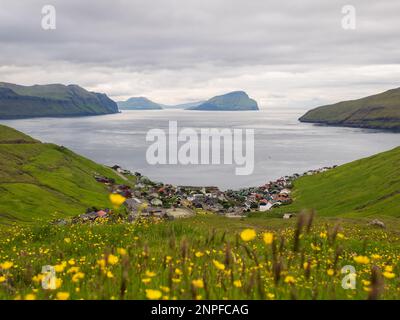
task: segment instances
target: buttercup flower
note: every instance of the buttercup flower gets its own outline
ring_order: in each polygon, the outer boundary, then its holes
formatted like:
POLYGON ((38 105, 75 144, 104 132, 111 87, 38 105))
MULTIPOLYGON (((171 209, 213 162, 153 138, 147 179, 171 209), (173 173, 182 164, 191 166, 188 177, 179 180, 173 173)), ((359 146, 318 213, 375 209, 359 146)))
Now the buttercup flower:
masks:
POLYGON ((241 280, 235 280, 233 283, 234 286, 238 288, 242 287, 242 285, 241 280))
POLYGON ((214 260, 213 259, 213 263, 215 267, 219 270, 225 270, 225 266, 224 264, 219 262, 220 261, 214 260))
POLYGON ((108 263, 112 265, 114 265, 118 263, 119 259, 117 256, 110 254, 108 257, 108 263))
POLYGON ((148 289, 146 289, 146 297, 151 300, 156 300, 161 298, 162 296, 162 292, 158 290, 148 289))
POLYGON ((119 207, 126 201, 126 198, 119 194, 110 194, 109 197, 110 200, 113 205, 118 208, 119 207))
POLYGON ((13 262, 7 261, 4 262, 0 264, 0 268, 4 270, 8 270, 9 269, 14 265, 13 262))
POLYGON ((67 292, 58 292, 56 295, 57 299, 60 300, 68 300, 70 296, 71 295, 67 292))
POLYGON ((34 294, 28 294, 26 295, 25 296, 25 300, 35 300, 36 299, 36 295, 34 294))
POLYGON ((274 236, 273 233, 267 232, 263 234, 263 239, 265 244, 268 245, 272 244, 274 236))
POLYGON ((354 261, 360 264, 367 264, 371 261, 370 260, 367 256, 356 256, 355 258, 354 256, 354 261))
POLYGON ((246 229, 242 231, 240 235, 242 240, 246 242, 253 240, 256 236, 256 234, 255 230, 251 229, 246 229))
POLYGON ((286 276, 284 280, 285 284, 286 283, 292 284, 296 282, 295 278, 292 276, 286 276))
POLYGON ((192 283, 194 287, 198 288, 202 288, 204 287, 204 283, 202 279, 196 279, 198 280, 193 280, 192 283))

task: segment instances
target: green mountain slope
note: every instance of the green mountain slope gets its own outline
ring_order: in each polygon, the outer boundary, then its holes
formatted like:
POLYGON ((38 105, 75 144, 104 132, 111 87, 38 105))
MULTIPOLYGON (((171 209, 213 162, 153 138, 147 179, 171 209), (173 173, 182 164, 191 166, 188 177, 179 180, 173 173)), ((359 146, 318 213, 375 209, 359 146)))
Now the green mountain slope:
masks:
POLYGON ((105 94, 90 92, 76 85, 69 85, 67 86, 59 84, 24 86, 8 83, 0 82, 0 119, 26 118, 33 117, 47 117, 80 116, 118 113, 118 107, 116 103, 110 99, 105 94))
POLYGON ((303 177, 295 181, 293 194, 294 200, 294 204, 277 209, 280 211, 290 212, 314 208, 319 215, 328 216, 335 216, 339 215, 352 216, 389 216, 400 217, 400 146, 392 150, 346 164, 326 172, 312 176, 303 177))
POLYGON ((367 128, 386 129, 400 131, 400 88, 396 88, 379 94, 356 100, 340 102, 335 104, 319 107, 309 111, 299 119, 302 122, 321 123, 331 125, 347 126, 367 128))
POLYGON ((255 110, 259 110, 258 107, 257 102, 249 97, 245 92, 241 91, 236 91, 229 93, 214 97, 201 104, 190 109, 190 110, 219 111, 236 111, 255 110))
POLYGON ((163 109, 161 105, 154 102, 144 97, 132 97, 125 101, 123 101, 117 102, 118 106, 121 110, 158 110, 163 109))
POLYGON ((95 173, 111 177, 123 184, 122 180, 110 169, 95 163, 74 153, 66 148, 50 144, 41 143, 13 129, 0 125, 0 223, 6 223, 13 221, 29 222, 38 219, 48 219, 54 217, 77 215, 90 206, 110 206, 107 189, 103 185, 95 181, 93 177, 95 173))

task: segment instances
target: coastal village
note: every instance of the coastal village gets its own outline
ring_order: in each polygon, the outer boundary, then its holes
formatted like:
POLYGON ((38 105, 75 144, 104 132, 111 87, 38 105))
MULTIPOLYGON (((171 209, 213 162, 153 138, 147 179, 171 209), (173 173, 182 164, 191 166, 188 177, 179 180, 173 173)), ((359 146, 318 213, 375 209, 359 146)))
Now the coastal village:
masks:
MULTIPOLYGON (((310 170, 301 174, 296 173, 290 176, 285 176, 258 187, 243 188, 238 190, 230 190, 222 191, 216 186, 178 186, 151 181, 150 179, 137 172, 132 172, 116 165, 111 168, 122 178, 128 182, 124 184, 117 184, 114 179, 98 175, 93 176, 97 182, 105 185, 111 195, 117 195, 120 199, 126 215, 119 214, 119 218, 132 222, 140 218, 148 218, 171 219, 187 217, 199 213, 213 213, 232 218, 240 218, 245 216, 250 212, 258 211, 267 213, 271 209, 289 204, 293 201, 291 196, 294 180, 302 176, 320 173, 335 167, 325 167, 315 170, 310 170)), ((89 209, 84 213, 72 219, 72 222, 92 222, 99 218, 103 221, 115 217, 111 208, 93 208, 89 209)), ((285 214, 282 218, 290 218, 294 214, 285 214)))

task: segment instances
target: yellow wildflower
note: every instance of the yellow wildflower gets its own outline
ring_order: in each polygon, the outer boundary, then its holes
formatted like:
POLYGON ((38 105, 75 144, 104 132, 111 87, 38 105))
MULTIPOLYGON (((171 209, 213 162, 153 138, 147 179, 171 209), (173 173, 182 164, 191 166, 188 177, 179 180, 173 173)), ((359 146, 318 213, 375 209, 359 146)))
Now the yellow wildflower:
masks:
POLYGON ((166 293, 169 293, 170 292, 170 288, 165 286, 160 286, 160 289, 166 293))
POLYGON ((268 299, 273 300, 275 297, 276 296, 272 293, 267 293, 267 297, 268 299))
POLYGON ((176 267, 175 272, 177 275, 182 275, 183 272, 178 268, 177 269, 176 267))
POLYGON ((0 276, 0 283, 2 283, 6 281, 6 277, 2 276, 0 276))
POLYGON ((393 267, 388 265, 386 266, 385 266, 384 270, 387 272, 393 272, 393 267))
POLYGON ((192 283, 193 286, 197 288, 202 288, 204 287, 204 283, 202 279, 196 279, 198 280, 193 280, 192 283))
POLYGON ((147 270, 145 273, 147 277, 152 277, 156 276, 156 273, 151 271, 147 270))
POLYGON ((75 261, 72 257, 68 262, 68 264, 73 265, 75 265, 75 261))
POLYGON ((252 240, 256 237, 256 233, 254 229, 246 229, 242 231, 240 235, 242 240, 247 242, 252 240))
POLYGON ((108 263, 112 265, 114 265, 118 263, 119 259, 117 256, 110 254, 108 257, 108 263))
POLYGON ((77 282, 81 279, 83 279, 85 275, 83 274, 85 273, 79 272, 78 272, 74 274, 72 278, 72 279, 73 282, 77 282))
POLYGON ((58 292, 56 295, 57 299, 60 300, 68 300, 70 296, 71 295, 67 292, 58 292))
POLYGON ((354 256, 354 261, 360 264, 367 264, 371 261, 370 260, 367 256, 356 256, 355 258, 354 256))
POLYGON ((4 262, 0 264, 0 268, 4 270, 8 270, 9 269, 14 265, 13 262, 7 261, 4 262))
POLYGON ((60 288, 62 284, 62 282, 63 282, 61 278, 57 278, 55 279, 56 285, 56 289, 60 288))
POLYGON ((35 300, 36 299, 36 295, 31 293, 32 294, 29 294, 25 295, 25 300, 35 300))
POLYGON ((68 269, 67 271, 68 275, 70 273, 75 273, 79 272, 79 267, 72 267, 68 269))
POLYGON ((242 285, 241 280, 235 280, 233 283, 234 286, 238 288, 242 287, 242 285))
POLYGON ((109 197, 110 200, 113 205, 118 208, 119 207, 126 201, 126 198, 119 194, 110 194, 109 197))
POLYGON ((263 239, 265 244, 268 245, 272 244, 274 236, 273 233, 267 232, 263 234, 263 239))
POLYGON ((295 278, 293 276, 289 276, 289 275, 285 277, 284 282, 287 283, 292 284, 296 282, 295 278))
POLYGON ((114 276, 112 272, 111 271, 107 271, 106 276, 109 278, 113 278, 114 276))
POLYGON ((219 270, 225 270, 225 266, 224 264, 219 262, 220 261, 214 260, 213 259, 213 263, 215 267, 219 270))
POLYGON ((127 254, 127 250, 123 248, 119 248, 117 249, 118 255, 119 253, 122 257, 123 256, 127 254))
POLYGON ((71 241, 71 239, 69 238, 64 238, 64 242, 66 243, 70 243, 71 241))
POLYGON ((363 285, 366 286, 368 286, 372 283, 370 281, 366 280, 362 280, 363 285))
POLYGON ((198 258, 202 257, 204 254, 203 253, 198 251, 198 252, 195 253, 195 256, 198 258))
POLYGON ((160 299, 162 296, 162 292, 158 290, 148 289, 146 289, 146 296, 148 299, 155 300, 160 299))
POLYGON ((383 276, 388 279, 391 279, 395 277, 395 274, 391 272, 386 271, 382 273, 383 276))
POLYGON ((315 251, 320 251, 321 250, 320 246, 316 245, 315 246, 312 242, 311 244, 311 248, 315 251))
POLYGON ((327 273, 329 276, 333 276, 334 274, 334 270, 333 269, 329 269, 328 268, 327 273))
POLYGON ((64 271, 65 268, 67 264, 65 263, 67 262, 63 262, 60 264, 58 264, 54 266, 54 270, 59 273, 64 271))
POLYGON ((101 259, 97 261, 97 263, 100 267, 101 269, 105 268, 105 265, 106 263, 104 259, 101 259))
POLYGON ((33 280, 36 284, 37 283, 41 282, 44 277, 44 274, 39 274, 37 275, 32 277, 32 282, 33 280))

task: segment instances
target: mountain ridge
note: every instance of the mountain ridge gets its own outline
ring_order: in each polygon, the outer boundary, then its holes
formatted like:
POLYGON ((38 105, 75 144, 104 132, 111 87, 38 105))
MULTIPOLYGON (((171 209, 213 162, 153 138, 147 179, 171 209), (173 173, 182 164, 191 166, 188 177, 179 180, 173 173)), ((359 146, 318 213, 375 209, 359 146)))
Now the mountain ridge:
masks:
POLYGON ((334 104, 326 105, 315 108, 309 111, 299 118, 300 122, 316 123, 328 125, 354 127, 400 131, 400 88, 395 88, 384 92, 358 99, 339 102, 334 104))
POLYGON ((250 110, 254 111, 259 110, 257 102, 249 97, 246 92, 242 91, 234 91, 221 95, 215 96, 203 103, 190 109, 191 110, 214 111, 245 111, 250 110))
POLYGON ((12 119, 42 117, 57 117, 80 116, 99 115, 117 113, 119 112, 117 104, 104 93, 90 92, 77 85, 50 84, 46 85, 23 86, 4 82, 0 82, 0 119, 12 119))

